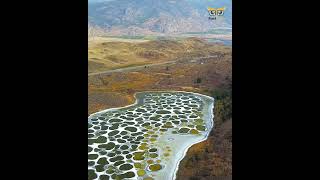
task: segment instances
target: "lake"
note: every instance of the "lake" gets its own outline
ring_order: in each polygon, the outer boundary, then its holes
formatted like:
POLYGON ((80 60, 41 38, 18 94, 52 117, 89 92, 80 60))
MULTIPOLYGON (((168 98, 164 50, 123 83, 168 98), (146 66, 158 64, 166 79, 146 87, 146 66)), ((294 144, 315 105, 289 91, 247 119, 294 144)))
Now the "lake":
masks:
POLYGON ((204 95, 194 93, 175 91, 169 91, 167 92, 141 92, 135 94, 136 100, 135 104, 124 107, 109 109, 90 115, 88 119, 88 179, 114 179, 167 180, 174 180, 180 163, 187 151, 192 145, 206 140, 213 126, 213 113, 214 99, 204 95))

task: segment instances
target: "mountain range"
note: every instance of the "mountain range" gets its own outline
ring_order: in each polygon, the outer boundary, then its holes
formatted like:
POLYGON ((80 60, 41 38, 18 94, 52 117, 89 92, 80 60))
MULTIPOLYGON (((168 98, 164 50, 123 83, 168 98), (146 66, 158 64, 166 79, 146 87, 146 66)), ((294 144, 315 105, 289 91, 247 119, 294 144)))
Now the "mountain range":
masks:
POLYGON ((227 29, 232 29, 232 0, 89 0, 88 19, 88 27, 90 35, 98 34, 121 35, 148 35, 171 34, 181 34, 191 32, 206 32, 216 28, 227 29), (209 14, 207 10, 208 7, 219 8, 224 7, 226 8, 224 16, 220 16, 215 20, 209 20, 209 14))

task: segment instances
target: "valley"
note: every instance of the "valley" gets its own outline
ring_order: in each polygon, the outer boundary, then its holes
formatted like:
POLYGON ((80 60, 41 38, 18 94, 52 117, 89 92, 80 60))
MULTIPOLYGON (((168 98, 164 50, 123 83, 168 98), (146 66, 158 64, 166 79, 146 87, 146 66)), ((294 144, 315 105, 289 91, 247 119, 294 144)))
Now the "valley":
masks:
POLYGON ((198 38, 160 39, 146 39, 110 38, 100 38, 102 37, 89 40, 88 79, 88 115, 110 108, 121 107, 135 103, 134 93, 148 91, 185 91, 199 93, 216 98, 215 103, 214 114, 215 125, 206 141, 194 145, 188 150, 187 154, 181 162, 177 175, 177 179, 186 180, 196 180, 213 179, 223 177, 232 177, 232 130, 232 119, 230 115, 231 94, 232 74, 232 47, 206 41, 198 38))

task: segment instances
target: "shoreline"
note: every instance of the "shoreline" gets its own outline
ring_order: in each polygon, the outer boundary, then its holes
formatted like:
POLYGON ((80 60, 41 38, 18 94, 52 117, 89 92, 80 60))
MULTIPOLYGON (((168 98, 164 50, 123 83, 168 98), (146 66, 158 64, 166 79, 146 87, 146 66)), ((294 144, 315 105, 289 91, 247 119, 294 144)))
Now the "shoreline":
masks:
POLYGON ((212 105, 212 109, 211 107, 208 108, 211 108, 211 127, 207 134, 205 138, 187 147, 184 152, 182 157, 179 159, 174 172, 174 176, 173 176, 172 180, 176 180, 178 171, 180 166, 181 161, 184 159, 187 154, 188 150, 194 145, 202 142, 207 140, 209 136, 211 131, 213 130, 214 124, 213 118, 214 118, 213 110, 214 106, 214 102, 212 105))

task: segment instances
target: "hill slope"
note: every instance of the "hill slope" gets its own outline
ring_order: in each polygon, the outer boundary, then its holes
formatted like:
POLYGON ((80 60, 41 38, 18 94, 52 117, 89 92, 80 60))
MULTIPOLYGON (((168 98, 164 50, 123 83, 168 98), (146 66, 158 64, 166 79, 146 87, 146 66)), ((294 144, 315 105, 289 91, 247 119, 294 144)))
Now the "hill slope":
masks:
POLYGON ((95 41, 89 42, 89 48, 88 52, 89 60, 89 73, 97 72, 114 69, 134 66, 159 63, 163 62, 181 60, 179 59, 185 60, 189 59, 193 57, 197 57, 210 56, 211 52, 216 52, 219 48, 215 46, 207 44, 206 42, 196 38, 190 38, 179 40, 156 40, 148 41, 130 40, 133 42, 127 41, 111 41, 107 42, 108 38, 102 38, 103 40, 99 41, 95 41))

